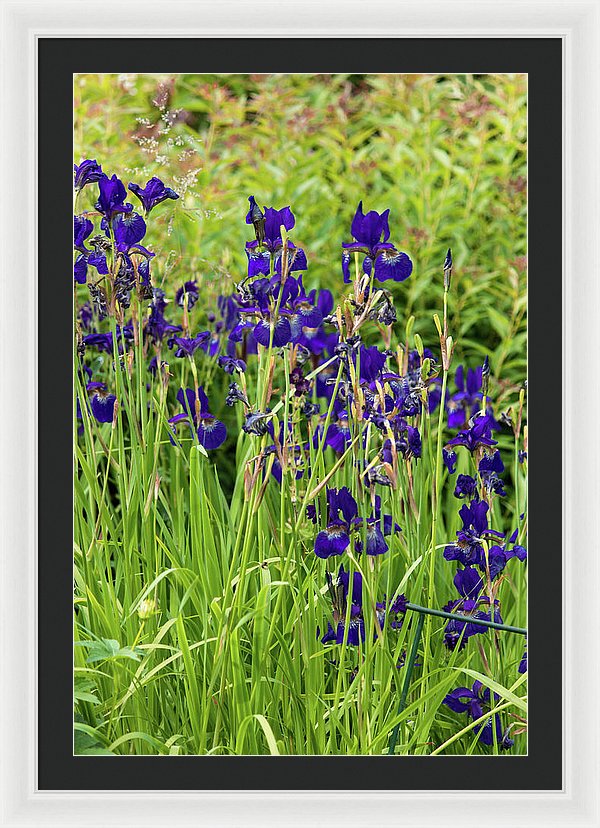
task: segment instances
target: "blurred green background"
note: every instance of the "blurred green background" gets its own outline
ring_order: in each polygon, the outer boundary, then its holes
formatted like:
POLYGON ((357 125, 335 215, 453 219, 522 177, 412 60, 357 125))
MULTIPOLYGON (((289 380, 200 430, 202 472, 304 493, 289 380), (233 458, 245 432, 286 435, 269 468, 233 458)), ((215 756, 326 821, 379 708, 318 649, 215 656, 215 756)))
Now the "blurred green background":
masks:
MULTIPOLYGON (((193 277, 202 283, 208 311, 214 293, 229 293, 246 272, 244 244, 254 233, 244 222, 248 195, 254 194, 261 206, 291 206, 297 218, 292 240, 307 251, 309 265, 305 286, 329 287, 337 297, 342 291, 340 243, 350 240, 350 223, 360 199, 366 211, 390 209, 391 241, 411 256, 415 268, 408 282, 393 286, 401 325, 413 312, 417 318, 414 330, 435 349, 437 338, 431 314, 441 308, 443 259, 451 246, 455 264, 450 305, 451 330, 457 343, 455 367, 461 359, 476 365, 488 352, 496 382, 496 402, 513 403, 526 371, 526 75, 124 75, 76 75, 74 159, 96 158, 106 172, 140 184, 156 174, 183 197, 153 211, 145 242, 158 254, 153 264, 154 282, 171 288, 193 277)), ((92 210, 97 188, 85 188, 78 208, 92 210)))

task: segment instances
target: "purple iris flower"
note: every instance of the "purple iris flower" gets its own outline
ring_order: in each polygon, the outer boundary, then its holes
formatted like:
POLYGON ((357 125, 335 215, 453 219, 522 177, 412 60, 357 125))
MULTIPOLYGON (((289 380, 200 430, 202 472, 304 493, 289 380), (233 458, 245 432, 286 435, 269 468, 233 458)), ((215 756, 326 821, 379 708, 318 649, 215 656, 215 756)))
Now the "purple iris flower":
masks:
POLYGON ((227 437, 227 430, 224 424, 213 416, 209 410, 209 401, 202 387, 200 385, 197 397, 194 390, 190 388, 186 389, 180 388, 177 394, 177 399, 184 409, 184 413, 178 414, 168 420, 173 426, 179 422, 186 421, 195 428, 199 442, 206 450, 212 450, 220 447, 227 437))
POLYGON ((483 579, 477 570, 469 565, 464 568, 458 570, 454 577, 453 582, 457 590, 462 597, 468 600, 477 600, 483 588, 483 579))
POLYGON ((528 668, 528 663, 527 646, 526 646, 520 663, 517 671, 521 674, 527 672, 528 668))
POLYGON ((448 428, 460 428, 464 426, 467 420, 480 410, 480 405, 483 395, 481 391, 482 381, 482 366, 473 369, 469 368, 465 379, 463 365, 459 365, 455 373, 455 384, 458 391, 446 401, 446 408, 448 412, 448 428))
MULTIPOLYGON (((386 553, 389 548, 380 527, 378 519, 371 518, 366 521, 366 555, 377 556, 386 553)), ((355 540, 355 548, 356 552, 361 553, 363 548, 362 540, 360 537, 355 540)))
POLYGON ((455 498, 461 498, 466 497, 470 499, 477 495, 477 481, 469 475, 460 474, 457 479, 454 494, 455 498))
POLYGON ((309 393, 311 385, 309 380, 305 378, 302 366, 297 364, 290 373, 290 383, 294 388, 294 397, 300 397, 309 393))
POLYGON ((456 470, 457 457, 455 451, 450 451, 450 452, 443 448, 443 460, 446 467, 450 475, 455 474, 456 470))
POLYGON ((280 317, 276 320, 271 318, 271 314, 267 311, 262 314, 267 317, 262 319, 253 327, 253 334, 257 342, 267 348, 271 340, 271 326, 273 329, 273 334, 272 343, 274 347, 282 347, 291 341, 292 335, 292 331, 289 318, 280 311, 280 317))
POLYGON ((84 336, 82 340, 85 346, 96 347, 99 351, 103 351, 109 354, 113 354, 113 339, 111 331, 106 333, 94 333, 84 336))
MULTIPOLYGON (((418 384, 412 382, 409 376, 402 377, 397 374, 386 372, 381 375, 380 379, 385 382, 387 388, 392 395, 392 404, 387 411, 396 408, 401 418, 417 416, 421 410, 421 399, 418 384)), ((371 383, 370 387, 375 390, 375 386, 371 383)))
POLYGON ((88 184, 98 181, 104 176, 100 165, 95 160, 85 159, 79 166, 74 164, 74 187, 76 191, 79 191, 88 184))
POLYGON ((188 310, 191 310, 199 299, 199 289, 196 281, 186 281, 183 286, 178 289, 175 295, 175 300, 178 305, 183 308, 187 297, 187 306, 188 310))
POLYGON ((268 433, 274 438, 274 432, 272 420, 272 415, 268 409, 266 412, 256 411, 255 412, 249 411, 246 414, 244 423, 241 429, 246 433, 261 436, 268 433))
MULTIPOLYGON (((446 612, 451 612, 465 617, 465 621, 451 619, 446 626, 444 636, 444 644, 450 651, 454 650, 460 641, 459 649, 461 650, 465 648, 470 637, 479 634, 487 634, 488 627, 477 624, 477 620, 491 620, 491 612, 480 609, 480 607, 490 607, 489 598, 484 596, 475 598, 462 598, 451 601, 442 608, 446 612)), ((502 618, 498 607, 498 603, 495 599, 494 604, 493 620, 497 623, 502 623, 502 618)), ((469 582, 464 584, 461 585, 465 590, 469 582)))
POLYGON ((406 438, 407 448, 405 452, 405 456, 411 456, 418 459, 422 454, 422 443, 420 433, 417 427, 407 425, 406 429, 407 439, 406 438))
MULTIPOLYGON (((467 713, 468 717, 475 721, 482 717, 492 706, 490 689, 484 687, 481 681, 477 680, 473 683, 472 688, 460 687, 448 693, 442 702, 455 713, 467 713)), ((478 734, 478 738, 481 743, 492 747, 494 743, 494 732, 495 727, 496 741, 500 749, 505 750, 509 749, 515 743, 508 735, 508 731, 503 734, 500 718, 500 714, 495 713, 493 717, 493 724, 491 716, 475 727, 474 732, 478 734)), ((494 693, 493 706, 500 700, 499 694, 494 693)))
MULTIPOLYGON (((393 523, 392 515, 388 514, 383 514, 383 536, 389 536, 392 532, 396 533, 401 532, 401 528, 397 523, 393 523)), ((374 518, 379 522, 381 518, 381 497, 376 494, 374 502, 374 518)))
POLYGON ((139 300, 153 299, 150 269, 150 259, 156 255, 138 243, 146 232, 146 226, 144 220, 136 213, 116 214, 112 224, 116 248, 118 252, 117 261, 118 268, 115 278, 114 285, 116 298, 121 307, 128 308, 130 304, 130 295, 132 290, 137 287, 139 300), (135 253, 143 257, 136 266, 131 257, 135 253))
POLYGON ((226 330, 231 331, 236 325, 240 321, 239 316, 239 307, 234 295, 225 296, 220 295, 217 300, 217 306, 226 330))
POLYGON ((221 339, 218 332, 209 333, 209 339, 201 345, 202 350, 203 350, 211 357, 215 357, 219 353, 221 346, 221 339))
MULTIPOLYGON (((329 621, 326 633, 321 639, 322 643, 333 643, 342 644, 344 640, 348 603, 350 599, 350 616, 347 634, 347 643, 351 646, 357 646, 365 641, 365 628, 363 614, 363 604, 362 575, 358 572, 353 573, 352 584, 350 588, 350 575, 341 564, 336 581, 329 573, 325 573, 333 610, 334 627, 329 621)), ((403 618, 397 616, 404 616, 407 609, 407 601, 405 595, 398 595, 388 608, 387 599, 376 603, 377 622, 382 630, 388 616, 390 620, 390 628, 399 629, 402 625, 403 618)), ((377 637, 376 629, 373 638, 377 637)))
POLYGON ((92 252, 88 254, 80 254, 76 259, 74 265, 74 281, 78 284, 85 284, 87 280, 87 274, 88 266, 94 266, 100 275, 106 275, 108 272, 105 256, 98 252, 92 252))
POLYGON ((323 314, 316 300, 316 290, 312 290, 309 295, 306 294, 302 282, 302 276, 296 280, 292 277, 288 277, 286 281, 286 286, 289 292, 286 298, 286 303, 293 315, 291 322, 293 339, 299 338, 305 328, 312 329, 317 329, 321 324, 323 320, 323 314))
POLYGON ((464 565, 472 565, 485 566, 485 558, 483 544, 483 540, 490 536, 504 537, 501 533, 488 529, 487 513, 490 506, 484 501, 473 501, 469 504, 464 504, 459 512, 463 525, 462 529, 457 532, 457 542, 445 547, 443 555, 446 560, 457 560, 464 565))
POLYGON ((80 216, 74 215, 74 248, 82 252, 87 252, 87 248, 85 246, 85 240, 89 237, 93 230, 93 225, 92 221, 84 216, 80 216))
POLYGON ((418 428, 409 425, 401 418, 396 418, 390 422, 394 436, 394 443, 389 438, 385 439, 382 447, 381 456, 383 462, 392 465, 393 459, 394 447, 397 454, 407 459, 414 457, 416 460, 422 456, 422 441, 418 428))
POLYGON ((103 229, 107 229, 106 222, 111 222, 114 217, 120 213, 130 213, 133 209, 133 205, 128 203, 124 203, 127 196, 127 192, 121 180, 115 174, 110 178, 104 176, 98 180, 99 197, 94 207, 104 216, 103 229))
POLYGON ((145 301, 153 299, 154 292, 151 279, 150 266, 150 259, 155 255, 151 253, 151 256, 147 256, 140 261, 138 265, 139 287, 138 293, 140 300, 145 300, 145 301))
POLYGON ((245 329, 252 327, 254 341, 268 347, 272 335, 273 346, 279 347, 301 338, 307 329, 320 327, 323 317, 320 308, 315 305, 316 290, 307 295, 302 284, 302 279, 288 276, 283 286, 278 275, 270 279, 259 278, 248 284, 248 278, 239 286, 240 292, 238 296, 239 305, 238 316, 242 318, 231 331, 229 338, 231 342, 241 341, 245 329), (246 316, 259 317, 259 322, 251 322, 246 316), (277 317, 273 311, 278 306, 277 317))
POLYGON ((98 422, 103 423, 113 422, 115 402, 116 404, 116 396, 108 392, 106 385, 100 382, 91 382, 87 384, 87 390, 91 393, 90 404, 93 415, 98 422))
POLYGON ((145 248, 139 246, 139 243, 143 238, 146 232, 146 224, 143 218, 139 214, 131 212, 116 214, 113 220, 112 224, 116 248, 118 252, 128 254, 132 249, 136 249, 145 254, 150 254, 145 248))
POLYGON ((158 177, 152 177, 142 189, 139 184, 129 183, 128 189, 135 194, 142 204, 146 215, 148 215, 152 209, 160 203, 167 199, 178 199, 179 195, 172 189, 166 186, 158 177))
MULTIPOLYGON (((271 259, 273 261, 275 273, 281 274, 281 264, 283 245, 280 229, 282 224, 288 232, 295 226, 295 218, 289 206, 279 209, 264 207, 264 226, 260 232, 262 242, 257 239, 246 243, 246 252, 248 259, 248 277, 256 276, 260 274, 269 275, 271 266, 271 259)), ((305 253, 288 240, 288 265, 287 272, 306 270, 307 262, 305 253)), ((255 219, 252 218, 253 208, 251 202, 251 208, 246 218, 248 224, 254 223, 256 228, 255 219)))
POLYGON ((449 441, 445 446, 464 446, 472 453, 481 446, 492 446, 497 444, 497 441, 491 438, 492 419, 487 415, 480 415, 474 419, 473 425, 467 429, 459 432, 457 436, 449 441))
POLYGON ((99 250, 90 250, 85 246, 85 242, 90 235, 93 229, 93 225, 90 220, 82 216, 74 216, 74 247, 79 253, 74 264, 74 279, 77 284, 85 284, 87 280, 87 274, 88 266, 94 267, 100 275, 104 275, 108 274, 108 269, 105 254, 99 250))
POLYGON ((489 455, 485 454, 481 459, 479 463, 478 470, 482 481, 486 489, 490 492, 494 492, 500 496, 505 496, 504 483, 498 476, 504 471, 504 466, 500 453, 497 449, 493 454, 489 455))
POLYGON ((376 346, 367 347, 360 345, 360 379, 369 382, 374 382, 380 378, 387 359, 387 355, 380 352, 376 346))
POLYGON ((321 639, 324 644, 332 642, 342 644, 344 640, 348 600, 351 601, 349 622, 346 639, 349 646, 357 646, 365 641, 365 627, 362 612, 362 575, 358 572, 354 572, 352 580, 352 586, 350 590, 350 575, 341 564, 335 583, 330 573, 325 573, 332 604, 335 628, 328 622, 327 631, 321 639))
MULTIPOLYGON (((337 333, 327 334, 323 322, 315 327, 303 326, 301 330, 294 335, 294 343, 307 349, 310 354, 317 355, 321 355, 328 347, 332 342, 337 344, 337 333)), ((320 312, 322 320, 330 314, 333 308, 334 302, 332 293, 328 290, 325 289, 318 291, 315 302, 312 291, 308 298, 320 312)))
POLYGON ((375 268, 374 276, 379 281, 390 279, 397 281, 403 281, 409 277, 413 268, 412 261, 406 253, 400 252, 388 241, 390 234, 388 219, 389 215, 389 209, 380 214, 375 211, 363 214, 362 199, 359 204, 351 226, 351 231, 354 241, 349 243, 343 243, 342 268, 345 283, 351 282, 350 271, 351 254, 355 252, 364 254, 363 269, 365 273, 370 274, 373 263, 375 268))
POLYGON ((166 306, 165 294, 161 289, 155 288, 153 292, 153 300, 150 309, 150 313, 145 326, 145 335, 151 340, 156 343, 161 342, 164 337, 167 333, 174 333, 182 330, 181 325, 172 325, 164 318, 164 310, 166 306))
POLYGON ((348 488, 343 486, 339 491, 335 489, 327 489, 328 512, 326 529, 318 533, 315 540, 314 549, 316 555, 322 559, 337 555, 341 555, 349 545, 350 541, 349 535, 352 524, 358 513, 358 507, 348 488))
POLYGON ((199 333, 193 338, 177 337, 173 337, 167 342, 171 349, 174 345, 178 346, 174 356, 180 358, 185 356, 192 357, 196 350, 204 346, 204 345, 210 338, 210 331, 204 331, 199 333))
POLYGON ((93 321, 93 311, 89 301, 81 305, 79 309, 78 314, 81 326, 83 330, 91 330, 91 326, 93 321))
POLYGON ((347 411, 343 410, 338 413, 336 422, 329 425, 325 439, 325 445, 330 446, 336 453, 342 453, 351 441, 351 433, 349 423, 348 415, 347 411))
POLYGON ((159 365, 158 357, 154 356, 150 361, 148 365, 148 370, 150 374, 154 377, 156 377, 160 370, 162 372, 167 372, 169 365, 166 361, 161 361, 159 365))
MULTIPOLYGON (((520 562, 524 562, 527 558, 527 551, 523 546, 515 544, 518 534, 517 528, 505 544, 492 546, 488 552, 488 557, 489 575, 492 580, 503 571, 508 561, 516 557, 520 562)), ((485 572, 485 561, 480 568, 485 572)))
POLYGON ((398 614, 402 614, 406 613, 408 606, 408 600, 404 594, 398 594, 390 606, 390 612, 398 614))
POLYGON ((225 355, 223 355, 218 357, 218 363, 225 373, 231 375, 236 372, 243 373, 246 371, 246 363, 244 360, 225 355))

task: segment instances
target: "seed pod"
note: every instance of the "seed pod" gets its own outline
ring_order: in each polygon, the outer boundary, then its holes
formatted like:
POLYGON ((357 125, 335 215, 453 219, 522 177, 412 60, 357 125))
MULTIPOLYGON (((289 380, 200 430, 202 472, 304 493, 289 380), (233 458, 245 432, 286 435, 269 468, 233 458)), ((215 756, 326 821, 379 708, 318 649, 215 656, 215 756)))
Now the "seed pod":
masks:
POLYGON ((418 353, 421 358, 423 357, 424 349, 423 343, 421 338, 419 334, 414 334, 415 345, 418 353))

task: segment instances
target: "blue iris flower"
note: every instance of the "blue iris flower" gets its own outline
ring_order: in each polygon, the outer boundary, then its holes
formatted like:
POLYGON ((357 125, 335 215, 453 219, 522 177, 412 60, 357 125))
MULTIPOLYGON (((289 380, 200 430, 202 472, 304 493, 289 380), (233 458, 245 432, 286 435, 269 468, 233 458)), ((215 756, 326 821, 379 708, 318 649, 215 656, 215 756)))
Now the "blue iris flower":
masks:
POLYGON ((413 267, 412 261, 406 253, 400 252, 388 241, 390 236, 389 223, 389 209, 380 214, 375 211, 371 211, 364 215, 363 206, 361 199, 351 225, 351 233, 355 241, 343 244, 342 269, 345 284, 351 282, 350 271, 351 254, 357 252, 364 255, 363 264, 363 271, 369 275, 374 264, 374 276, 379 281, 390 279, 400 282, 405 280, 411 275, 413 267))
POLYGON ((472 476, 468 475, 460 474, 457 479, 454 492, 454 496, 459 499, 464 497, 473 498, 477 496, 477 481, 472 476))
POLYGON ((133 209, 133 205, 125 202, 127 196, 127 192, 121 180, 115 174, 112 177, 104 176, 98 180, 99 196, 95 205, 95 209, 103 215, 103 229, 107 229, 107 222, 111 222, 114 217, 120 213, 130 213, 133 209))
POLYGON ((86 247, 85 243, 91 234, 93 229, 93 225, 91 221, 83 216, 74 216, 74 248, 78 253, 74 265, 74 279, 77 284, 85 284, 87 280, 88 265, 94 267, 100 275, 104 275, 108 274, 108 269, 105 254, 99 250, 90 250, 86 247))
POLYGON ((504 537, 504 535, 488 528, 488 520, 487 515, 489 508, 488 502, 475 500, 468 504, 464 504, 459 512, 463 524, 462 529, 457 532, 457 542, 445 547, 443 555, 446 560, 456 560, 465 565, 472 565, 485 566, 485 559, 483 542, 491 536, 504 537))
POLYGON ((472 453, 481 446, 493 446, 497 444, 497 441, 491 438, 492 418, 483 414, 469 421, 473 423, 469 428, 459 432, 459 434, 447 443, 445 447, 464 446, 472 453))
POLYGON ((319 532, 315 540, 314 549, 315 554, 322 559, 337 555, 341 555, 350 544, 350 534, 353 523, 358 514, 358 507, 348 488, 343 486, 339 491, 335 489, 327 489, 327 526, 323 531, 319 532))
POLYGON ((74 165, 74 187, 76 191, 79 191, 88 184, 99 181, 104 175, 101 166, 94 160, 86 159, 79 165, 74 165))
POLYGON ((179 307, 183 308, 186 302, 188 310, 191 310, 197 302, 199 298, 199 289, 196 281, 186 281, 177 291, 175 295, 175 301, 179 307))
POLYGON ((455 474, 456 470, 457 457, 455 451, 447 451, 444 447, 443 452, 443 461, 450 475, 455 474))
POLYGON ((465 379, 463 365, 459 365, 455 373, 455 384, 458 391, 447 400, 446 407, 448 414, 448 428, 461 428, 480 408, 483 395, 481 391, 482 379, 482 366, 473 369, 469 368, 465 379))
MULTIPOLYGON (((488 627, 477 624, 477 620, 491 621, 492 617, 489 598, 480 594, 484 582, 475 569, 469 566, 455 573, 454 584, 461 595, 459 599, 452 600, 444 606, 442 610, 464 617, 465 621, 452 619, 446 625, 444 635, 444 644, 450 650, 454 650, 460 641, 459 650, 464 649, 471 636, 488 633, 488 627)), ((497 600, 494 600, 493 613, 493 620, 497 623, 503 623, 497 600)))
POLYGON ((479 474, 484 485, 488 492, 493 492, 501 496, 506 496, 503 482, 499 476, 504 470, 504 466, 500 453, 497 449, 492 455, 485 454, 481 459, 478 468, 479 474))
POLYGON ((192 338, 182 337, 172 337, 168 342, 169 348, 176 346, 175 356, 180 358, 185 356, 192 357, 196 350, 204 346, 206 342, 210 339, 210 331, 202 331, 192 338))
POLYGON ((201 385, 197 393, 191 388, 186 389, 180 388, 177 394, 177 399, 182 405, 184 412, 169 419, 169 423, 173 426, 182 421, 186 422, 196 430, 199 444, 209 451, 218 448, 225 440, 227 436, 227 430, 225 425, 210 413, 208 399, 201 385))
POLYGON ((161 342, 167 333, 174 333, 182 330, 181 325, 174 325, 168 322, 164 317, 164 313, 167 303, 164 292, 158 288, 153 289, 153 297, 149 315, 144 330, 145 336, 155 343, 161 342))
MULTIPOLYGON (((495 692, 492 703, 490 689, 484 687, 481 681, 477 680, 473 683, 472 688, 460 687, 452 691, 444 698, 443 703, 453 711, 457 713, 467 713, 468 717, 474 721, 480 719, 488 711, 500 701, 500 696, 495 692)), ((493 722, 491 716, 475 727, 474 731, 478 736, 479 741, 486 746, 494 746, 494 728, 495 730, 496 742, 501 750, 508 750, 515 742, 509 738, 508 731, 503 733, 499 713, 493 715, 493 722)))
MULTIPOLYGON (((257 232, 257 239, 246 243, 246 252, 248 259, 248 276, 252 277, 260 274, 269 275, 272 263, 276 274, 281 274, 281 269, 283 249, 283 241, 281 235, 281 225, 289 232, 295 225, 295 217, 288 205, 280 210, 264 207, 261 230, 257 232)), ((287 272, 306 270, 307 262, 305 253, 288 240, 287 244, 288 250, 287 272)), ((251 206, 246 218, 246 223, 255 225, 256 230, 257 215, 256 210, 260 211, 251 195, 251 206)))
POLYGON ((144 188, 137 184, 133 183, 129 183, 128 188, 141 202, 147 216, 154 207, 167 199, 178 199, 179 195, 172 189, 166 186, 159 178, 155 176, 148 180, 144 188))

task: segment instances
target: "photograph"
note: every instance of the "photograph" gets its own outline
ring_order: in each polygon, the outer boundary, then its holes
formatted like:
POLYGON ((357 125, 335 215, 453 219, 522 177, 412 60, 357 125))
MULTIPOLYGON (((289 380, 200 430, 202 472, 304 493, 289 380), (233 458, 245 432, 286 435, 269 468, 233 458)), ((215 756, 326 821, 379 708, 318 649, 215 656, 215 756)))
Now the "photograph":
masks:
POLYGON ((90 756, 528 756, 528 482, 527 374, 528 370, 528 75, 523 74, 80 74, 73 74, 74 251, 73 256, 73 755, 90 756))

